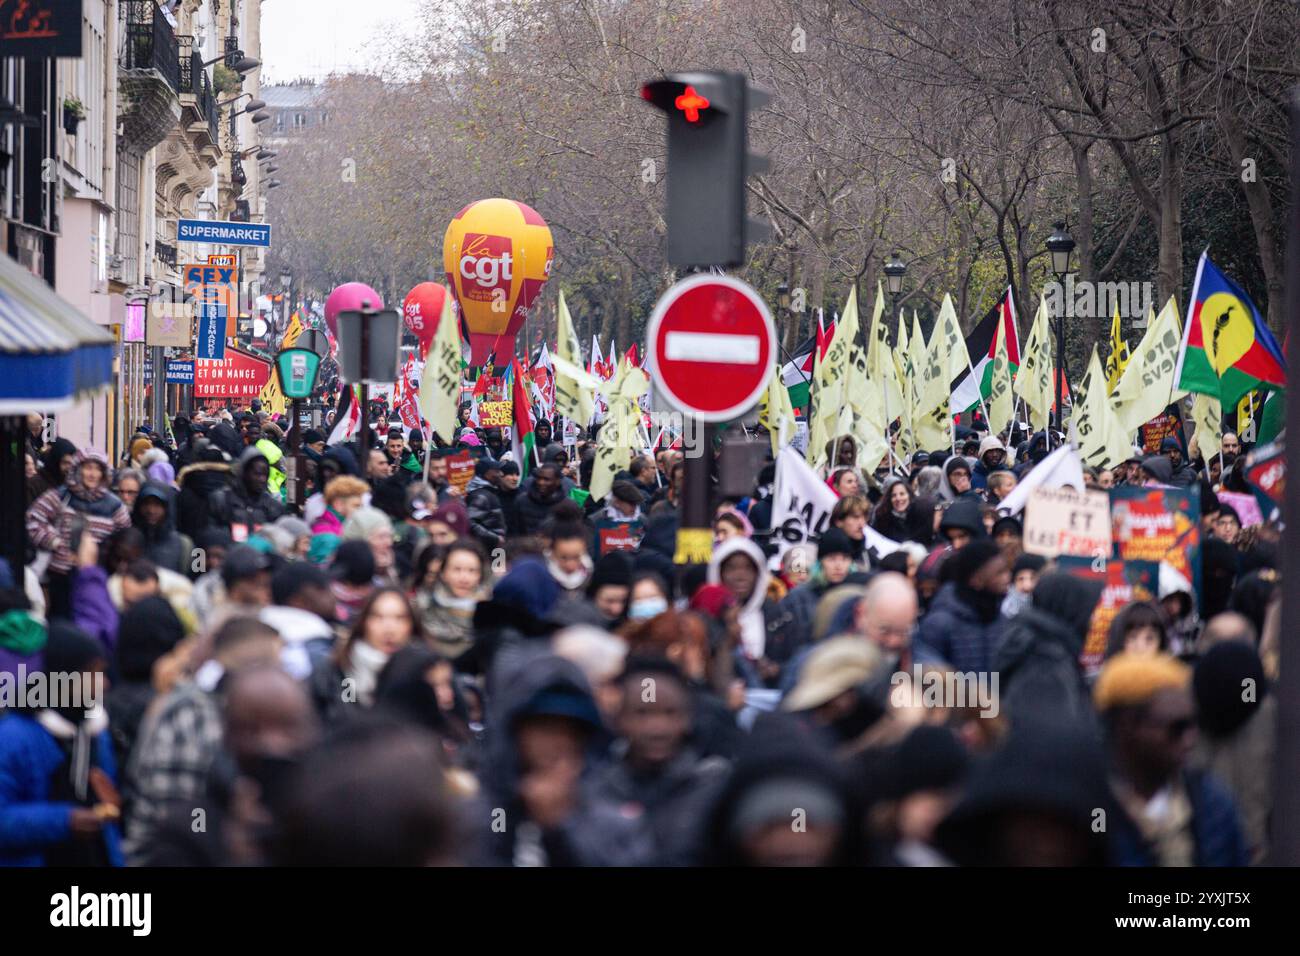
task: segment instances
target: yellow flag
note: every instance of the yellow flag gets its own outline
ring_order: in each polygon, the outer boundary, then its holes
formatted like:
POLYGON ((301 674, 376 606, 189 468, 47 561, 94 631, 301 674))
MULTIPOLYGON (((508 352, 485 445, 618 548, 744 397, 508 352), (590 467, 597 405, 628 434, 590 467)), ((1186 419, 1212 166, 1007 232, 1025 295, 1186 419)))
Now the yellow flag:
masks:
POLYGON ((1147 422, 1163 412, 1168 405, 1182 399, 1188 392, 1176 388, 1174 378, 1182 337, 1182 328, 1176 303, 1172 295, 1154 321, 1148 312, 1148 327, 1141 342, 1125 368, 1111 397, 1111 404, 1126 435, 1130 435, 1147 422))
POLYGON ((1107 400, 1104 373, 1094 344, 1085 376, 1079 386, 1080 397, 1071 416, 1070 427, 1081 458, 1087 464, 1097 467, 1111 467, 1125 461, 1133 453, 1125 434, 1107 400))
POLYGON ((952 436, 952 417, 950 411, 951 382, 958 377, 958 361, 962 372, 968 371, 965 345, 951 297, 945 293, 928 345, 923 354, 924 362, 918 366, 920 374, 918 406, 920 410, 914 417, 914 426, 919 445, 929 450, 936 450, 950 445, 952 436), (960 353, 954 362, 954 349, 960 353))
POLYGON ((1031 426, 1035 430, 1046 429, 1055 399, 1053 383, 1053 367, 1050 316, 1045 298, 1040 295, 1040 303, 1025 346, 1021 354, 1021 362, 1013 384, 1013 393, 1023 399, 1031 426))
MULTIPOLYGON (((906 322, 900 311, 897 343, 893 351, 893 365, 902 394, 899 420, 900 426, 896 448, 897 453, 901 456, 909 456, 917 449, 913 421, 913 413, 915 405, 915 377, 906 322)), ((917 315, 914 309, 914 322, 917 315)))
POLYGON ((620 363, 615 376, 603 385, 601 391, 608 401, 609 412, 600 429, 589 490, 592 500, 599 501, 609 493, 616 473, 630 464, 634 447, 643 447, 639 439, 641 416, 638 400, 649 388, 649 378, 643 370, 634 366, 625 357, 620 363))
POLYGON ((1000 435, 1009 425, 1014 413, 1013 383, 1006 344, 1005 323, 999 323, 995 334, 996 344, 990 379, 990 392, 986 404, 988 410, 990 435, 1000 435))
POLYGON ((1193 402, 1192 417, 1195 426, 1194 435, 1201 456, 1207 460, 1217 454, 1221 446, 1222 420, 1221 404, 1218 396, 1199 393, 1195 393, 1193 402))
POLYGON ((884 304, 883 288, 878 284, 877 293, 868 340, 867 367, 872 389, 876 394, 875 399, 868 402, 869 412, 884 432, 903 412, 903 394, 894 364, 893 354, 888 341, 888 324, 883 320, 884 304))
POLYGON ((458 323, 452 309, 452 296, 446 296, 437 328, 426 359, 420 383, 418 403, 421 414, 435 433, 446 442, 454 442, 460 394, 460 371, 461 355, 458 323))
POLYGON ((1121 336, 1121 320, 1117 303, 1113 315, 1110 337, 1110 352, 1107 359, 1105 368, 1108 394, 1113 394, 1119 381, 1121 375, 1130 358, 1127 344, 1121 336))
MULTIPOLYGON (((594 390, 584 386, 571 375, 561 373, 560 366, 557 362, 555 382, 555 404, 557 412, 564 417, 573 421, 581 428, 585 428, 590 422, 594 412, 594 390)), ((557 353, 568 365, 580 369, 583 364, 578 340, 562 289, 558 294, 557 315, 557 353)))
POLYGON ((759 408, 759 421, 768 431, 774 458, 778 455, 781 448, 788 444, 794 433, 795 427, 795 417, 794 410, 781 374, 780 362, 776 361, 776 373, 770 377, 768 386, 760 397, 759 408))
POLYGON ((1250 441, 1254 438, 1246 438, 1246 433, 1253 433, 1254 415, 1259 406, 1259 399, 1260 391, 1251 389, 1238 401, 1237 412, 1237 428, 1243 441, 1250 441))
POLYGON ((826 444, 839 435, 834 431, 845 403, 849 376, 847 371, 851 346, 858 340, 859 327, 856 288, 852 288, 825 355, 816 366, 814 374, 814 406, 810 424, 808 459, 814 469, 820 470, 828 464, 826 444))

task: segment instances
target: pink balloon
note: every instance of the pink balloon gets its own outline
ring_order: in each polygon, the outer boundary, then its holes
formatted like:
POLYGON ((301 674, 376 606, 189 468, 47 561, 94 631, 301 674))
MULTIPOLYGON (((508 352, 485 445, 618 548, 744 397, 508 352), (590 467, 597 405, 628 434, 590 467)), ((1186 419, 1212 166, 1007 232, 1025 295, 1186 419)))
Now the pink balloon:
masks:
POLYGON ((369 309, 381 310, 385 307, 378 293, 366 284, 358 282, 349 282, 336 287, 327 298, 325 306, 325 321, 331 336, 337 338, 337 318, 339 311, 360 310, 364 303, 368 303, 369 309))

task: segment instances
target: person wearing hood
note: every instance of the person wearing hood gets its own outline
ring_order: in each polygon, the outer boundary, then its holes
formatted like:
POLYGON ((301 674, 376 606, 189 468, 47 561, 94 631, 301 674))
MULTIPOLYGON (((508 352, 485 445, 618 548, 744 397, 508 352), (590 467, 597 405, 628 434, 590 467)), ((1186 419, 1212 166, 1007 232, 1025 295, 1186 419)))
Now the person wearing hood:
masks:
POLYGON ((500 476, 501 465, 499 461, 486 457, 478 460, 475 465, 475 475, 466 486, 465 503, 469 516, 471 532, 478 539, 485 549, 494 549, 503 545, 506 532, 506 523, 500 500, 496 493, 496 483, 500 476))
POLYGON ((330 578, 325 571, 305 561, 292 561, 286 563, 274 572, 271 579, 271 605, 261 609, 258 618, 278 631, 286 646, 282 658, 285 669, 296 679, 305 680, 320 661, 328 656, 336 640, 337 602, 332 591, 330 578))
POLYGON ((268 491, 268 482, 271 466, 263 452, 254 445, 247 448, 241 455, 233 471, 233 482, 226 487, 215 492, 210 505, 210 513, 215 523, 230 529, 233 539, 237 542, 245 540, 261 526, 275 521, 284 514, 284 507, 279 498, 268 491))
POLYGON ((949 556, 944 563, 946 582, 939 589, 919 625, 915 642, 962 673, 985 673, 991 670, 996 648, 1002 636, 1001 605, 1010 584, 1010 569, 1000 549, 988 538, 978 538, 949 556))
POLYGON ((191 561, 194 551, 194 543, 189 537, 175 530, 172 512, 173 497, 165 487, 155 482, 146 482, 137 499, 132 516, 132 523, 143 533, 145 540, 145 557, 159 567, 188 575, 191 570, 191 561))
POLYGON ((1188 463, 1183 460, 1183 450, 1176 437, 1171 436, 1165 438, 1161 444, 1160 453, 1168 459, 1170 464, 1170 476, 1169 483, 1177 487, 1184 487, 1189 486, 1197 482, 1196 472, 1188 463))
POLYGON ((917 541, 928 548, 933 540, 933 506, 928 508, 915 498, 907 482, 899 476, 890 476, 884 483, 880 500, 875 506, 871 522, 874 529, 893 541, 917 541))
POLYGON ((778 687, 783 667, 802 646, 801 636, 790 627, 790 615, 781 611, 778 604, 767 597, 768 573, 765 556, 756 543, 747 537, 736 536, 721 542, 715 547, 707 569, 707 584, 721 584, 737 601, 736 616, 740 631, 740 645, 737 649, 738 664, 749 671, 748 682, 753 687, 778 687))
POLYGON ((516 532, 520 536, 534 535, 542 532, 545 524, 550 517, 552 508, 567 497, 562 485, 560 469, 554 464, 546 463, 535 468, 526 487, 522 486, 515 499, 513 521, 516 532))
POLYGON ((383 587, 375 590, 353 619, 348 635, 334 646, 333 653, 319 660, 312 672, 310 682, 312 697, 323 723, 334 724, 352 715, 356 710, 373 707, 379 675, 393 654, 410 644, 427 644, 418 616, 402 590, 395 587, 383 587))
POLYGON ((953 551, 959 551, 974 540, 989 540, 983 519, 982 510, 978 501, 968 500, 959 500, 950 504, 944 511, 939 524, 939 536, 946 539, 953 551))
POLYGON ((980 501, 980 494, 972 485, 971 468, 966 458, 962 456, 952 456, 945 461, 940 484, 940 495, 946 501, 969 500, 980 501))
POLYGON ((1246 866, 1251 855, 1242 832, 1236 807, 1229 792, 1212 774, 1188 765, 1195 746, 1197 724, 1191 668, 1167 655, 1147 656, 1120 654, 1105 663, 1093 688, 1094 703, 1105 724, 1110 763, 1111 798, 1105 810, 1112 865, 1127 866, 1246 866))
POLYGON ((789 617, 787 628, 795 644, 801 646, 811 642, 813 617, 818 604, 827 591, 841 584, 853 568, 853 546, 847 535, 837 528, 829 528, 821 537, 817 545, 817 560, 807 580, 790 591, 780 602, 779 610, 789 617))
POLYGON ((483 790, 471 815, 479 842, 476 862, 491 866, 640 866, 654 861, 654 843, 647 817, 629 818, 616 803, 599 793, 593 779, 609 739, 586 679, 576 665, 552 653, 540 650, 497 661, 489 684, 498 690, 490 699, 489 725, 498 729, 490 738, 482 775, 483 790), (492 825, 499 818, 505 825, 492 825))
POLYGON ((479 602, 474 610, 473 625, 474 640, 471 647, 456 660, 456 670, 466 674, 491 674, 499 659, 513 657, 540 638, 549 636, 557 629, 553 618, 563 592, 547 562, 536 556, 525 555, 512 563, 507 573, 496 582, 488 599, 479 602))
POLYGON ((196 541, 203 532, 218 527, 210 512, 210 503, 216 492, 229 486, 231 479, 231 467, 220 448, 210 445, 197 452, 194 462, 182 468, 177 477, 177 484, 180 490, 176 498, 175 524, 178 531, 196 541))
MULTIPOLYGON (((336 445, 328 448, 320 457, 312 486, 314 490, 303 507, 303 518, 311 526, 325 513, 327 505, 324 496, 324 491, 332 480, 342 475, 348 475, 360 479, 361 472, 355 456, 349 447, 342 445, 336 445)), ((365 501, 369 501, 369 490, 367 485, 365 501)))
POLYGON ((37 475, 30 479, 28 486, 29 504, 47 491, 64 486, 72 471, 77 449, 73 443, 66 438, 58 437, 49 445, 39 459, 41 466, 37 475))
POLYGON ((772 715, 761 718, 742 744, 732 770, 705 824, 706 841, 702 862, 712 866, 856 866, 866 862, 861 829, 866 813, 845 769, 840 766, 823 740, 790 715, 772 715), (801 819, 804 825, 799 830, 791 826, 792 819, 801 819))
POLYGON ((1051 720, 1083 726, 1092 725, 1094 716, 1080 659, 1093 613, 1103 589, 1103 583, 1061 572, 1044 573, 1034 589, 1031 603, 1009 622, 993 663, 999 675, 1001 706, 1013 722, 1051 720))
POLYGON ((989 474, 1006 466, 1006 447, 996 435, 988 435, 981 440, 978 451, 978 459, 971 473, 971 487, 978 491, 982 491, 987 488, 989 474))
POLYGON ((79 685, 89 697, 70 706, 24 709, 0 720, 0 866, 35 866, 86 867, 119 866, 123 863, 119 825, 121 805, 107 716, 93 686, 107 671, 106 653, 99 643, 70 625, 52 625, 44 653, 44 669, 52 686, 61 674, 80 675, 79 685))
POLYGON ((432 588, 416 590, 414 601, 425 631, 435 649, 453 663, 472 647, 475 637, 473 619, 477 604, 487 596, 486 577, 486 556, 476 541, 462 537, 446 548, 432 588))
POLYGON ((131 525, 130 514, 118 498, 108 490, 109 476, 107 459, 97 451, 86 449, 73 456, 71 472, 65 485, 51 489, 40 496, 26 512, 26 531, 34 548, 50 553, 47 580, 49 587, 49 616, 68 618, 71 614, 71 575, 77 564, 77 550, 80 534, 89 534, 99 546, 113 533, 131 525))
POLYGON ((615 722, 618 735, 610 759, 597 773, 594 788, 597 798, 622 808, 623 814, 647 819, 654 841, 654 866, 687 866, 696 863, 703 844, 703 828, 709 809, 726 781, 728 762, 718 757, 701 757, 689 744, 694 708, 693 690, 680 668, 662 657, 629 658, 620 680, 622 695, 615 722), (644 694, 645 687, 654 687, 654 695, 644 694))
POLYGON ((362 540, 369 544, 375 567, 375 578, 378 583, 397 584, 400 579, 400 570, 396 564, 395 539, 392 519, 376 507, 362 507, 353 511, 342 526, 341 541, 362 540))

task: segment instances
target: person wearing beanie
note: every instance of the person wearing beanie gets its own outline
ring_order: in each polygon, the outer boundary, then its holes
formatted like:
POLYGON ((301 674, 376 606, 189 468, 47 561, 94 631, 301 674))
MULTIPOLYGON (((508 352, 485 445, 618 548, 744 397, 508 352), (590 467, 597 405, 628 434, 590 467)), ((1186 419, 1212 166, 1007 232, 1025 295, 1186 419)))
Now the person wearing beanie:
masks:
POLYGON ((463 502, 454 497, 440 503, 430 512, 426 506, 413 510, 413 517, 422 524, 432 542, 439 545, 448 545, 460 538, 469 536, 469 520, 468 513, 463 502))
POLYGON ((821 599, 829 590, 842 583, 854 567, 853 544, 844 531, 831 526, 822 535, 817 546, 817 560, 805 582, 793 588, 779 604, 779 611, 788 617, 787 628, 795 644, 801 646, 811 643, 814 614, 821 599))
POLYGON ((1001 605, 1010 585, 1010 569, 1000 549, 987 537, 974 539, 948 557, 943 566, 943 582, 918 626, 915 643, 949 664, 957 671, 982 673, 991 671, 994 651, 1002 635, 1001 605))
POLYGON ((398 576, 394 546, 394 536, 392 520, 385 513, 374 507, 364 506, 353 511, 343 525, 341 535, 342 541, 361 540, 369 545, 374 561, 376 582, 395 584, 398 576))
POLYGON ((641 506, 644 499, 642 494, 631 480, 619 480, 612 483, 604 515, 605 520, 617 523, 632 523, 642 520, 641 506))
POLYGON ((115 757, 119 767, 126 767, 147 708, 156 696, 153 674, 155 663, 174 650, 184 637, 184 626, 167 600, 159 596, 145 598, 131 606, 121 616, 113 663, 114 677, 106 696, 106 704, 115 757))
POLYGON ((1268 824, 1273 804, 1273 772, 1277 738, 1277 700, 1267 681, 1259 654, 1249 642, 1230 641, 1214 645, 1197 660, 1193 670, 1192 685, 1200 731, 1191 762, 1212 774, 1226 786, 1237 806, 1253 864, 1261 863, 1268 852, 1268 824))
POLYGON ((1161 454, 1169 460, 1171 468, 1170 484, 1179 487, 1184 487, 1194 484, 1197 480, 1196 473, 1189 464, 1183 460, 1183 450, 1177 438, 1171 436, 1165 438, 1161 444, 1161 454))
POLYGON ((1173 467, 1168 457, 1164 455, 1150 455, 1142 459, 1140 465, 1142 487, 1167 487, 1172 485, 1173 467))
POLYGON ((331 590, 335 598, 339 622, 348 624, 371 595, 377 585, 375 559, 367 540, 353 539, 340 542, 334 552, 329 568, 331 579, 331 590))
POLYGON ((501 462, 485 456, 476 462, 475 474, 466 487, 464 501, 468 514, 471 533, 489 553, 503 544, 506 533, 506 523, 501 501, 496 492, 501 472, 501 462))
POLYGON ((632 577, 632 562, 629 554, 619 551, 612 551, 596 561, 586 589, 587 596, 611 629, 622 623, 625 618, 632 577))
POLYGON ((1002 605, 1002 614, 1004 618, 1011 619, 1031 603, 1031 595, 1047 562, 1046 558, 1038 554, 1020 553, 1012 564, 1012 582, 1002 605))
POLYGON ((1196 738, 1196 710, 1191 691, 1191 668, 1171 657, 1120 654, 1105 663, 1093 689, 1094 703, 1105 724, 1112 794, 1106 817, 1111 863, 1120 866, 1245 866, 1251 858, 1233 799, 1223 784, 1202 769, 1189 766, 1196 738))
POLYGON ((1103 583, 1061 572, 1043 574, 1033 591, 1031 604, 1010 621, 993 661, 999 677, 1001 707, 1013 723, 1048 719, 1080 726, 1091 726, 1094 715, 1080 659, 1093 613, 1103 589, 1103 583))
POLYGON ((518 532, 515 525, 515 509, 516 503, 521 494, 521 472, 519 464, 513 461, 507 460, 502 463, 501 472, 496 489, 496 494, 501 504, 504 518, 506 522, 507 536, 516 536, 518 532))

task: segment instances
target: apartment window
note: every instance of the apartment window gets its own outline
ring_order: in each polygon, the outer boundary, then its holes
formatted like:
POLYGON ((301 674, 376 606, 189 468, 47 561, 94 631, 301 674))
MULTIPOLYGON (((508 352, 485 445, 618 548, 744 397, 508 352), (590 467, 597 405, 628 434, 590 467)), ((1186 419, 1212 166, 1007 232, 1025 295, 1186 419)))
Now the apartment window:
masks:
POLYGON ((294 128, 299 129, 306 126, 306 115, 303 113, 294 113, 294 128))
POLYGON ((141 156, 126 150, 119 150, 117 169, 117 232, 116 253, 121 259, 120 281, 132 286, 141 282, 138 258, 139 246, 139 197, 141 156))

